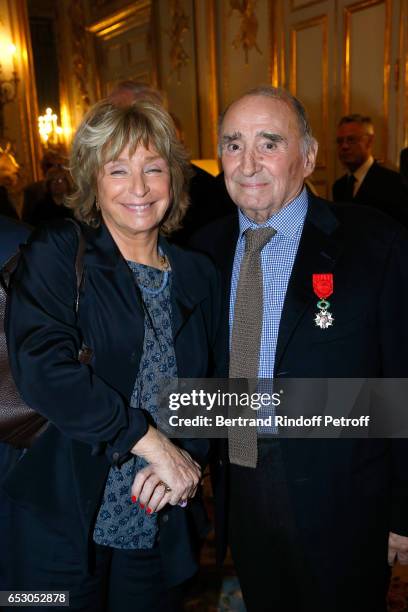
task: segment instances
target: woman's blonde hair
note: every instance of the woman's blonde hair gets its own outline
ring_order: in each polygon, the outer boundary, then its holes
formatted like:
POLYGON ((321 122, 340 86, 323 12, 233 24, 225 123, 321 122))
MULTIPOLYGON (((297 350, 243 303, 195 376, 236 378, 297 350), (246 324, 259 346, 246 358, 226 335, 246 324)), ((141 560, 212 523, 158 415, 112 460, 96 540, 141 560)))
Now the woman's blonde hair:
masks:
POLYGON ((76 218, 85 223, 96 226, 100 221, 100 214, 97 207, 97 175, 105 164, 118 158, 125 147, 129 145, 129 155, 133 155, 140 143, 146 148, 154 148, 161 157, 167 161, 170 174, 172 201, 160 228, 162 233, 168 234, 179 228, 189 203, 187 190, 191 172, 188 156, 183 146, 177 139, 173 121, 164 108, 149 101, 139 101, 125 107, 114 106, 109 100, 102 100, 93 106, 85 116, 75 135, 70 160, 70 169, 75 185, 74 193, 66 198, 66 205, 73 210, 76 218))

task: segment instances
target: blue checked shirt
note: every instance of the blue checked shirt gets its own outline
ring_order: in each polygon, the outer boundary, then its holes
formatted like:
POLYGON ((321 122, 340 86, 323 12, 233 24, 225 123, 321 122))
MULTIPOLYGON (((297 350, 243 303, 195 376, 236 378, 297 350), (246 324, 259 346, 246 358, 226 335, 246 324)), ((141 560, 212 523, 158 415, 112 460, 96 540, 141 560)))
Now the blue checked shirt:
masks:
MULTIPOLYGON (((244 232, 248 229, 257 229, 261 227, 273 227, 277 232, 261 251, 261 260, 263 279, 263 317, 258 378, 272 379, 274 375, 275 357, 281 314, 289 280, 298 248, 308 206, 307 188, 303 188, 302 192, 291 202, 270 218, 264 224, 258 225, 239 210, 239 222, 240 230, 236 248, 233 266, 231 284, 229 319, 230 341, 231 345, 232 329, 236 294, 241 264, 245 248, 245 241, 244 232)), ((264 410, 260 409, 257 416, 262 416, 264 410)))

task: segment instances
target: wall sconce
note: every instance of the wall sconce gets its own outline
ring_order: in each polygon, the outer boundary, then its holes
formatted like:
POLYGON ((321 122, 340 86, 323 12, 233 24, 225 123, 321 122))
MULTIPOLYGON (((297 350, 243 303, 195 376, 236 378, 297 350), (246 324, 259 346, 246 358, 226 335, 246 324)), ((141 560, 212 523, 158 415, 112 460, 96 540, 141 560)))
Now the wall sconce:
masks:
POLYGON ((16 48, 14 44, 10 43, 6 44, 4 43, 0 43, 0 57, 2 58, 3 66, 0 62, 0 138, 4 138, 4 107, 5 105, 15 101, 17 93, 17 85, 19 81, 15 66, 15 58, 16 48), (11 66, 12 69, 10 78, 3 78, 4 65, 6 59, 12 59, 11 66))
POLYGON ((63 135, 63 128, 58 125, 58 117, 56 113, 53 113, 52 109, 48 107, 45 112, 45 114, 38 117, 38 126, 41 142, 46 148, 50 145, 57 146, 62 144, 64 140, 63 135))

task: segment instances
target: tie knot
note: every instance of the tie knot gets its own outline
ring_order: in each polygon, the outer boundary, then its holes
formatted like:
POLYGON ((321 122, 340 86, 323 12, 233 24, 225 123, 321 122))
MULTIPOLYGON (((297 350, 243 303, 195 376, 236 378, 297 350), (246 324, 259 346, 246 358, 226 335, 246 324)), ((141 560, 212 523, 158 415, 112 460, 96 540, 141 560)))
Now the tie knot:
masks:
POLYGON ((267 227, 263 228, 255 229, 250 229, 246 230, 245 235, 245 252, 260 252, 263 248, 276 233, 275 229, 271 227, 267 227))

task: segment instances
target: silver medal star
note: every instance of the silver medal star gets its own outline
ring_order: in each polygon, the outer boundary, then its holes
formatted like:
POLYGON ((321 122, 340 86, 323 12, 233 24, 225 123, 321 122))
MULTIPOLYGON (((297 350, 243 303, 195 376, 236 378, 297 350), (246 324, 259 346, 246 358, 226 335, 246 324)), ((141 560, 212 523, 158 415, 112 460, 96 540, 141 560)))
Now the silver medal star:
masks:
POLYGON ((322 310, 316 314, 314 319, 316 326, 317 326, 322 329, 326 329, 331 326, 333 325, 334 319, 334 318, 331 313, 326 310, 322 310))

